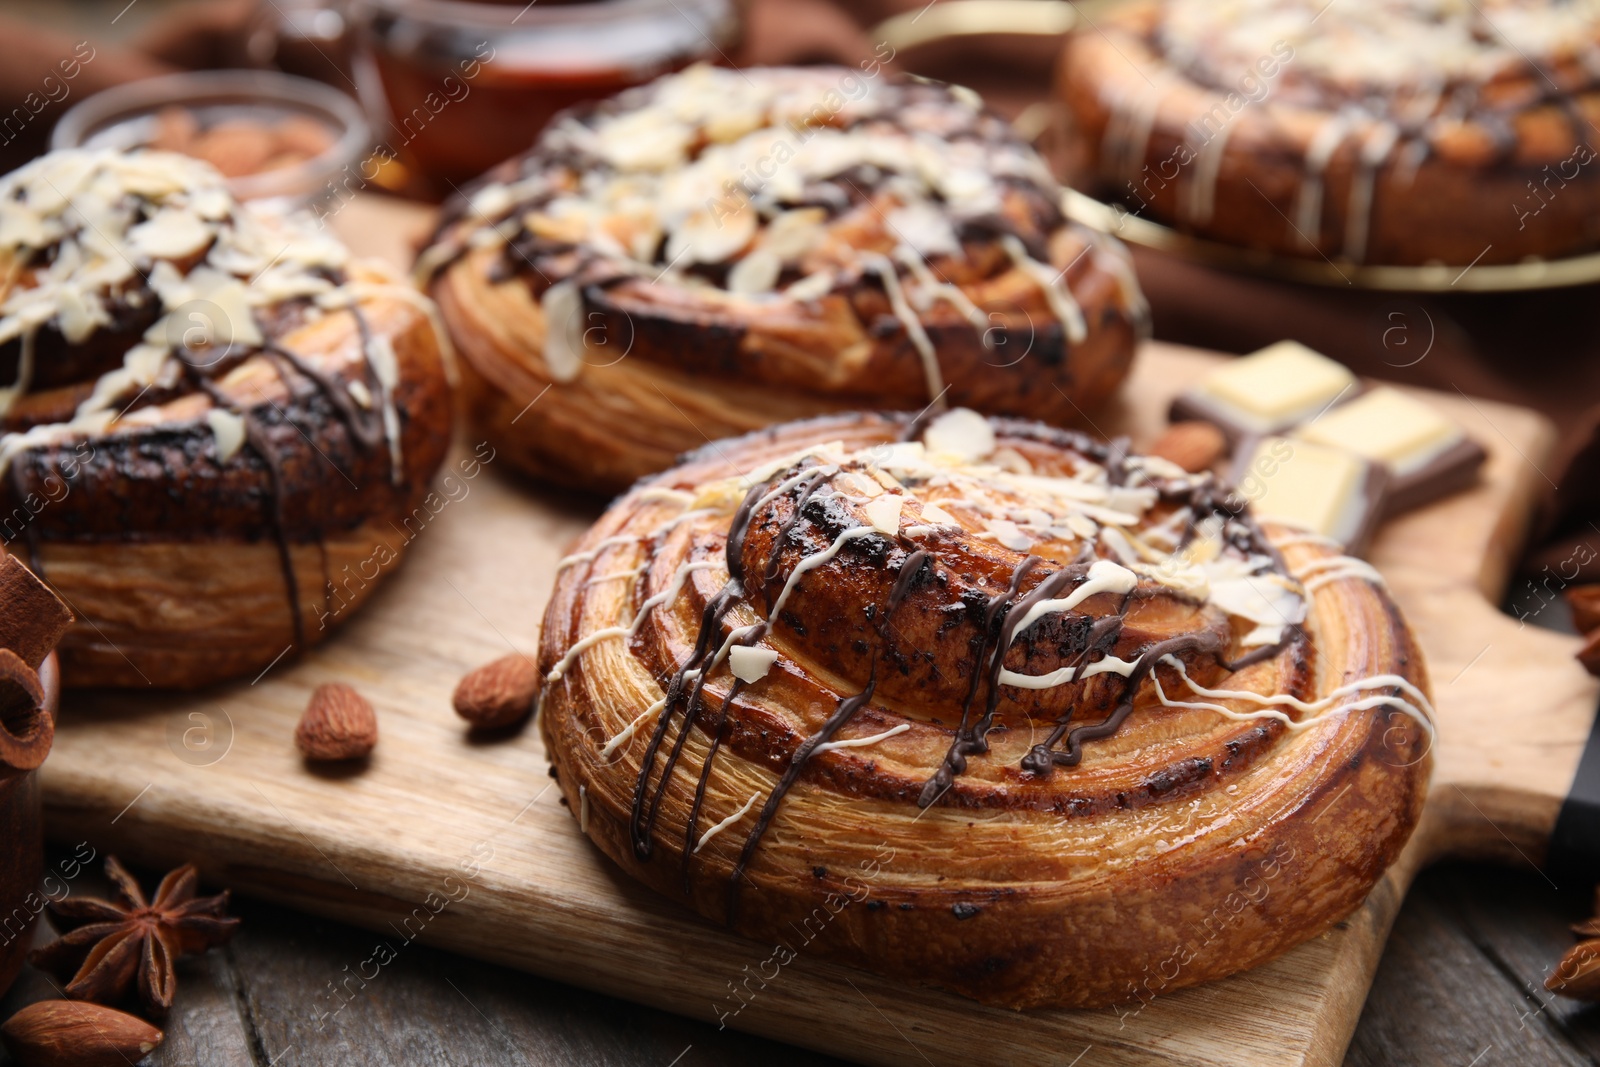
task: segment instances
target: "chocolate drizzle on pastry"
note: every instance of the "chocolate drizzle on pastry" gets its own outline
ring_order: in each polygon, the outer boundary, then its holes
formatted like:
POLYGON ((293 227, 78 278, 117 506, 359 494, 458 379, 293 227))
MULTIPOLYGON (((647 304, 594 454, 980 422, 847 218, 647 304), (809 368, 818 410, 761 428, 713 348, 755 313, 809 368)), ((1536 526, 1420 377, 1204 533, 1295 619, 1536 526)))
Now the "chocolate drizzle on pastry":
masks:
MULTIPOLYGON (((1081 435, 1022 423, 992 423, 959 409, 920 427, 919 439, 853 452, 817 447, 730 484, 748 485, 727 519, 720 551, 728 578, 704 600, 690 649, 665 681, 654 723, 634 780, 627 838, 638 861, 652 858, 664 798, 695 730, 708 738, 683 825, 680 848, 685 892, 697 852, 727 821, 702 834, 699 820, 733 714, 750 685, 763 683, 791 642, 829 641, 806 623, 807 596, 822 595, 845 574, 883 574, 881 601, 864 605, 868 622, 854 638, 837 637, 831 674, 859 680, 813 733, 797 740, 745 837, 729 881, 728 916, 733 916, 743 875, 793 787, 862 710, 954 693, 951 680, 919 682, 912 665, 922 651, 897 635, 898 613, 912 606, 914 627, 959 589, 962 600, 939 634, 955 653, 964 693, 945 756, 913 796, 924 809, 945 800, 976 756, 987 754, 1003 709, 1011 730, 1023 719, 1047 721, 1049 730, 1015 764, 1022 781, 1046 779, 1059 768, 1075 767, 1156 693, 1161 704, 1192 707, 1167 695, 1174 687, 1257 702, 1238 716, 1297 729, 1334 706, 1202 686, 1274 659, 1305 660, 1307 595, 1241 503, 1216 481, 1081 435), (997 431, 1020 445, 1036 439, 1058 453, 1050 473, 1036 472, 1014 447, 998 445, 997 431), (717 701, 708 700, 708 684, 726 663, 733 674, 717 701), (970 570, 980 561, 1006 583, 994 593, 970 570), (778 642, 752 672, 740 670, 740 656, 778 642), (997 516, 1026 512, 1032 534, 997 516), (998 541, 996 550, 962 546, 973 537, 998 541), (1099 718, 1078 722, 1078 712, 1104 708, 1099 718), (1275 708, 1302 707, 1303 723, 1275 708), (753 612, 757 621, 736 626, 734 616, 753 612)), ((570 675, 583 651, 612 634, 631 641, 656 611, 670 611, 690 569, 708 569, 708 561, 681 563, 666 590, 650 596, 627 624, 594 631, 570 648, 549 673, 545 692, 570 675)), ((645 535, 647 571, 668 529, 704 512, 718 491, 682 494, 685 516, 645 535)), ((621 535, 567 562, 591 562, 608 547, 637 541, 621 535)), ((1398 691, 1394 702, 1426 721, 1427 712, 1398 691)), ((637 723, 604 746, 608 757, 637 723)), ((1365 693, 1384 680, 1366 680, 1351 691, 1365 693)), ((670 500, 678 490, 647 490, 670 500)))
POLYGON ((582 342, 561 335, 565 324, 612 316, 684 343, 640 344, 635 354, 691 371, 738 373, 749 358, 741 329, 719 329, 688 340, 687 330, 726 310, 782 324, 788 309, 842 296, 836 315, 848 313, 879 339, 892 337, 914 353, 926 391, 920 401, 945 405, 944 336, 962 330, 992 357, 999 342, 1056 365, 1089 336, 1090 326, 1072 288, 1092 270, 1113 278, 1115 314, 1145 335, 1149 314, 1121 245, 1064 218, 1058 186, 1040 156, 969 90, 903 77, 858 78, 853 71, 773 68, 739 72, 697 67, 557 117, 535 147, 447 205, 434 244, 417 262, 420 278, 432 280, 474 249, 498 248, 491 281, 524 280, 540 301, 548 329, 543 358, 554 381, 573 380, 582 370, 582 342), (1056 258, 1073 241, 1072 262, 1056 258))
MULTIPOLYGON (((1316 919, 1241 918, 1246 962, 1316 932, 1353 906, 1382 869, 1356 857, 1397 849, 1381 829, 1415 821, 1433 727, 1415 648, 1384 598, 1380 574, 1309 534, 1258 524, 1216 479, 1066 431, 952 409, 905 437, 910 416, 849 415, 791 424, 712 446, 622 497, 561 566, 541 637, 541 729, 568 800, 585 810, 584 831, 630 874, 755 938, 806 937, 831 912, 844 929, 817 951, 917 981, 933 982, 997 1004, 1105 1003, 1149 955, 1123 943, 1160 888, 1179 878, 1205 910, 1234 890, 1262 848, 1305 857, 1271 902, 1325 901, 1312 888, 1325 860, 1344 873, 1316 919), (1313 774, 1319 797, 1355 797, 1341 824, 1322 819, 1306 842, 1282 813, 1322 809, 1285 782, 1313 774), (1080 982, 1100 930, 1110 930, 1112 980, 1080 982), (1399 629, 1348 636, 1341 630, 1352 602, 1399 629), (1400 787, 1404 813, 1380 797, 1400 787), (1262 803, 1265 789, 1286 791, 1281 803, 1262 803), (1377 791, 1343 791, 1357 776, 1377 791)), ((1243 965, 1205 955, 1188 974, 1214 976, 1243 965)), ((1146 943, 1172 950, 1165 917, 1146 943)))

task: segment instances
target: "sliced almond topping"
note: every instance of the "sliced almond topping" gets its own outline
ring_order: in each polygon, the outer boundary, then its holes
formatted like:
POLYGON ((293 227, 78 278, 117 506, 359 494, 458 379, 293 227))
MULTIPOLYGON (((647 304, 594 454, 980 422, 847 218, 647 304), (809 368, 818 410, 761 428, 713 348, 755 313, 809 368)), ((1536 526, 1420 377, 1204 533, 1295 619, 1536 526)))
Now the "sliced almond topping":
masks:
POLYGON ((206 419, 216 439, 218 463, 226 464, 238 453, 247 436, 245 422, 237 413, 219 408, 213 408, 207 412, 206 419))
POLYGON ((181 259, 199 252, 213 239, 212 229, 195 214, 185 209, 173 208, 161 208, 149 219, 130 228, 127 234, 128 245, 134 253, 153 259, 181 259))
POLYGON ((863 508, 864 515, 876 530, 891 536, 899 534, 902 508, 906 497, 893 494, 885 494, 868 502, 863 508))

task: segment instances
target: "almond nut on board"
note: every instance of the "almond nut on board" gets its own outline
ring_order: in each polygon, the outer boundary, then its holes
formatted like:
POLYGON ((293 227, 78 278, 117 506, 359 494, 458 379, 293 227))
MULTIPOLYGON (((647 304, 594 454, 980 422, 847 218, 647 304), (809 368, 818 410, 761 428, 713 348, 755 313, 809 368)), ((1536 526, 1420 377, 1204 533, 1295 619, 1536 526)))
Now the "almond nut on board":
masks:
POLYGON ((378 731, 376 715, 372 705, 349 685, 342 683, 327 683, 315 689, 295 732, 295 744, 305 759, 313 761, 335 761, 356 759, 367 756, 376 744, 378 731))
POLYGON ((1600 628, 1600 584, 1587 584, 1568 588, 1564 593, 1572 612, 1574 625, 1580 633, 1588 634, 1600 628))
POLYGON ((1578 652, 1577 657, 1579 661, 1590 674, 1600 676, 1600 628, 1589 633, 1585 642, 1578 652))
POLYGON ((476 728, 491 728, 509 726, 530 716, 539 690, 539 674, 535 660, 520 653, 512 653, 473 670, 462 678, 453 693, 452 702, 455 712, 476 728))
POLYGON ((1166 459, 1190 473, 1196 473, 1210 468, 1226 451, 1226 438, 1222 431, 1209 422, 1195 420, 1172 424, 1148 449, 1149 454, 1166 459))
POLYGON ((1545 985, 1548 990, 1573 999, 1591 1001, 1600 1000, 1600 940, 1585 940, 1574 946, 1563 958, 1555 970, 1547 979, 1545 985))

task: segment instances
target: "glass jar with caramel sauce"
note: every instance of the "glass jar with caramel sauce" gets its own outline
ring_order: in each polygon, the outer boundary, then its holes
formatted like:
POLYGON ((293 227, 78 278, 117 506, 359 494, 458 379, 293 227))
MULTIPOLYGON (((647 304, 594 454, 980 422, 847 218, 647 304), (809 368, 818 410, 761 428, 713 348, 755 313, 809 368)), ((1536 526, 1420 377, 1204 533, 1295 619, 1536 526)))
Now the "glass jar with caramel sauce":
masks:
POLYGON ((738 0, 590 0, 586 2, 451 0, 360 0, 351 8, 357 35, 357 62, 383 165, 378 183, 396 191, 435 200, 530 145, 555 113, 574 104, 604 97, 698 61, 723 62, 737 43, 740 27, 738 0))

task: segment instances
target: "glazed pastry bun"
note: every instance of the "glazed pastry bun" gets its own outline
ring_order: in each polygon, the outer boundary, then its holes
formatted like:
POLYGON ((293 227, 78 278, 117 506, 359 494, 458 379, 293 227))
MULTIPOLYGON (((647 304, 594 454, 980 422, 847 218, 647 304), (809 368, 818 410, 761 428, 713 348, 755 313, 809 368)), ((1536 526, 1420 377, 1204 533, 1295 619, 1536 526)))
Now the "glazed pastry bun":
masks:
POLYGON ((51 153, 0 180, 0 381, 0 522, 3 540, 69 602, 78 619, 60 647, 64 679, 74 685, 194 686, 260 670, 287 652, 314 644, 345 620, 397 563, 417 506, 444 454, 452 424, 449 387, 427 300, 413 289, 352 260, 342 246, 305 217, 275 215, 234 202, 211 167, 175 154, 77 150, 51 153))
POLYGON ((538 477, 584 489, 617 491, 708 441, 800 416, 861 407, 918 410, 934 403, 1069 422, 1102 403, 1123 379, 1146 320, 1144 301, 1120 243, 1062 217, 1059 187, 1038 155, 970 91, 921 80, 835 68, 729 70, 699 66, 557 118, 529 152, 498 169, 449 208, 435 243, 419 260, 462 357, 466 410, 506 457, 538 477))
POLYGON ((956 409, 922 426, 901 415, 830 415, 715 444, 620 497, 563 562, 542 629, 542 732, 561 787, 584 832, 627 873, 741 934, 1009 1007, 1127 1002, 1252 967, 1323 931, 1357 907, 1417 824, 1428 779, 1433 728, 1422 655, 1376 571, 1316 536, 1258 521, 1215 480, 1063 430, 956 409))
POLYGON ((1131 211, 1216 240, 1293 256, 1403 265, 1516 263, 1529 256, 1557 258, 1600 248, 1600 172, 1592 145, 1600 112, 1600 5, 1562 0, 1339 0, 1132 0, 1073 33, 1059 66, 1061 91, 1075 131, 1076 185, 1125 204, 1131 211))

